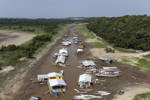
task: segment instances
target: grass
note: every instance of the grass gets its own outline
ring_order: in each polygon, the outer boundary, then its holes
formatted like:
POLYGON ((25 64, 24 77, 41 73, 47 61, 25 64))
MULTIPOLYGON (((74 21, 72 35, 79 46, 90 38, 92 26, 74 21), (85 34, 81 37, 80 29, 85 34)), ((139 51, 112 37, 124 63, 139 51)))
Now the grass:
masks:
POLYGON ((115 49, 121 52, 130 53, 136 53, 136 51, 135 50, 131 50, 123 48, 115 47, 115 49))
POLYGON ((14 32, 22 33, 35 34, 39 34, 43 33, 41 34, 45 33, 41 27, 37 27, 31 26, 33 27, 27 26, 22 27, 27 30, 28 29, 34 29, 36 31, 32 32, 19 29, 14 29, 14 25, 12 28, 10 28, 7 26, 2 26, 4 27, 0 27, 1 30, 6 30, 14 32))
POLYGON ((126 63, 132 62, 127 58, 123 58, 122 61, 126 63))
POLYGON ((139 59, 137 64, 135 65, 137 66, 144 69, 149 70, 150 70, 150 61, 149 61, 145 59, 139 59))
POLYGON ((84 33, 89 37, 92 39, 96 38, 95 37, 95 35, 87 29, 86 25, 84 25, 81 27, 77 29, 82 32, 83 33, 84 33))
POLYGON ((93 42, 95 43, 91 43, 93 44, 95 48, 104 48, 108 47, 100 42, 93 42))
POLYGON ((147 93, 137 94, 134 98, 133 100, 150 100, 150 92, 147 93))
POLYGON ((146 55, 143 57, 150 59, 150 54, 146 55))
MULTIPOLYGON (((4 86, 3 85, 5 82, 7 80, 14 76, 17 72, 18 70, 19 69, 23 67, 28 66, 27 63, 29 62, 25 61, 19 61, 20 57, 20 53, 21 55, 22 51, 18 49, 16 50, 11 51, 7 51, 1 52, 0 50, 0 68, 3 67, 11 65, 11 66, 15 67, 15 70, 11 71, 8 73, 4 74, 0 74, 0 86, 4 86)), ((61 31, 59 30, 62 30, 63 27, 66 27, 64 26, 59 26, 57 30, 57 33, 53 35, 52 36, 52 40, 49 42, 44 43, 44 45, 43 45, 37 49, 37 51, 33 54, 36 54, 40 52, 47 44, 53 41, 54 41, 55 38, 59 36, 60 36, 61 31)), ((19 46, 22 47, 20 46, 24 47, 28 47, 28 45, 33 41, 32 40, 28 41, 25 43, 19 46)), ((41 33, 39 34, 43 34, 45 33, 41 33)))

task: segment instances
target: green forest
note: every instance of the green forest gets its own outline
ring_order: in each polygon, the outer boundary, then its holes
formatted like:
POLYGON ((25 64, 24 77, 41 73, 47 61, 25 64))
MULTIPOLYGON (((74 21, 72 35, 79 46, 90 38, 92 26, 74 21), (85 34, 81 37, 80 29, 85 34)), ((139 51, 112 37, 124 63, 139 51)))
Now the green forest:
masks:
POLYGON ((93 21, 89 21, 91 22, 87 25, 87 28, 91 31, 93 31, 97 35, 101 37, 107 41, 109 43, 113 44, 114 47, 119 47, 124 48, 135 49, 142 50, 147 51, 145 50, 150 50, 150 17, 146 15, 125 15, 127 16, 119 17, 104 17, 98 18, 93 21))
POLYGON ((4 29, 15 30, 26 32, 30 32, 38 34, 45 33, 54 34, 56 33, 56 29, 58 26, 59 25, 76 22, 82 22, 82 20, 74 21, 75 20, 65 19, 13 19, 5 18, 1 18, 0 21, 0 29, 4 29))

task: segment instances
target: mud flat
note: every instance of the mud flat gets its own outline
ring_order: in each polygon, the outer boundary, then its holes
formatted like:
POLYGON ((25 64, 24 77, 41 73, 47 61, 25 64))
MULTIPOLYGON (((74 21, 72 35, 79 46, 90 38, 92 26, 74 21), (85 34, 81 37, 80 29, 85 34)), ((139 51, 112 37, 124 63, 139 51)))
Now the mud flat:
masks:
POLYGON ((20 45, 26 42, 27 41, 31 40, 34 36, 35 38, 35 35, 26 33, 21 33, 8 31, 2 30, 0 30, 0 48, 3 44, 3 46, 7 46, 11 44, 18 45, 20 45))
MULTIPOLYGON (((67 60, 67 66, 64 68, 60 67, 56 67, 52 64, 56 61, 51 56, 55 53, 60 49, 64 47, 61 44, 64 38, 71 38, 73 33, 73 30, 79 25, 73 25, 69 27, 68 28, 68 35, 67 37, 63 36, 58 40, 57 41, 37 62, 27 69, 28 70, 25 76, 23 77, 20 76, 20 80, 22 80, 22 81, 19 85, 18 83, 17 91, 13 92, 3 93, 3 97, 4 96, 10 97, 1 100, 27 100, 32 96, 41 96, 43 100, 72 100, 72 99, 75 95, 79 95, 73 90, 78 87, 77 84, 78 79, 80 74, 84 74, 85 70, 77 67, 78 66, 80 66, 81 61, 87 59, 91 59, 95 61, 96 61, 97 66, 117 66, 122 72, 121 71, 121 76, 118 78, 101 78, 95 77, 94 73, 92 76, 99 79, 99 84, 94 84, 90 89, 94 89, 87 94, 93 94, 97 91, 107 91, 112 94, 108 96, 104 96, 101 100, 113 100, 116 94, 117 96, 118 91, 127 88, 125 87, 130 87, 134 86, 138 84, 139 87, 144 84, 150 84, 150 73, 145 71, 142 71, 139 69, 126 64, 123 64, 118 62, 114 62, 111 64, 109 64, 99 61, 96 60, 90 51, 91 48, 93 48, 91 44, 85 43, 85 50, 83 54, 79 56, 76 55, 76 50, 78 46, 79 45, 73 44, 71 44, 71 45, 67 47, 69 54, 69 56, 67 60), (48 89, 48 85, 40 85, 39 83, 35 83, 31 80, 36 78, 38 74, 46 74, 54 71, 59 72, 63 69, 64 71, 64 79, 66 80, 68 88, 67 91, 64 96, 62 95, 61 95, 57 98, 49 94, 45 95, 44 94, 48 89)), ((83 35, 83 34, 77 32, 77 33, 82 41, 84 42, 88 37, 83 35)), ((14 89, 16 88, 11 88, 14 89)), ((95 100, 97 99, 92 99, 95 100)))

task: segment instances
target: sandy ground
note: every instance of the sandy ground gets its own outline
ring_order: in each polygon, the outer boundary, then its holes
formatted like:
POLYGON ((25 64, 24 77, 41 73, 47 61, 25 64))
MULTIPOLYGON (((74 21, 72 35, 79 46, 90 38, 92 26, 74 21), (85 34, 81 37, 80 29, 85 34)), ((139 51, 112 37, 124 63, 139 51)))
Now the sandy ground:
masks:
POLYGON ((149 54, 150 54, 150 51, 149 51, 142 53, 125 53, 117 51, 114 52, 116 53, 106 53, 104 49, 105 48, 94 48, 90 49, 90 50, 95 57, 104 56, 112 58, 118 60, 123 58, 126 57, 131 58, 129 57, 134 57, 143 58, 143 56, 145 56, 149 54))
MULTIPOLYGON (((143 58, 149 60, 150 60, 150 59, 145 58, 144 56, 148 55, 149 53, 150 55, 150 51, 144 52, 137 51, 137 53, 128 53, 122 52, 115 50, 115 53, 106 53, 105 49, 103 48, 90 48, 90 52, 91 52, 93 56, 97 58, 101 56, 102 57, 106 57, 111 58, 119 62, 121 62, 129 64, 134 66, 138 63, 138 59, 142 59, 143 58), (123 59, 127 59, 130 61, 128 62, 124 62, 123 59)), ((103 44, 107 44, 107 47, 112 48, 114 48, 106 43, 103 42, 105 42, 102 38, 98 37, 94 34, 96 38, 95 39, 87 38, 85 41, 86 43, 91 44, 97 42, 101 42, 103 44)))
POLYGON ((13 32, 4 30, 0 30, 0 48, 2 45, 7 46, 11 44, 20 45, 23 43, 25 43, 25 42, 30 40, 34 37, 36 36, 32 34, 23 33, 13 32))
MULTIPOLYGON (((79 75, 84 73, 85 69, 77 68, 77 66, 80 66, 80 62, 83 60, 88 59, 93 59, 99 67, 104 66, 117 66, 122 72, 121 71, 121 76, 118 78, 102 78, 96 77, 93 73, 92 75, 94 79, 96 78, 99 80, 99 84, 94 84, 90 89, 94 89, 87 94, 93 94, 97 91, 107 91, 111 93, 112 94, 108 96, 104 96, 101 100, 126 100, 121 98, 123 97, 119 97, 122 99, 119 99, 118 92, 120 90, 124 89, 128 97, 128 91, 136 88, 135 86, 139 85, 137 87, 143 90, 140 92, 145 92, 148 90, 144 90, 150 86, 144 85, 145 88, 143 88, 143 83, 144 84, 150 84, 150 72, 142 71, 139 69, 126 64, 123 64, 118 62, 114 62, 111 64, 109 64, 96 60, 93 55, 91 51, 92 47, 93 48, 90 44, 91 43, 86 43, 85 41, 89 38, 85 36, 77 32, 76 32, 85 44, 85 49, 84 53, 80 55, 76 55, 76 50, 78 46, 74 44, 71 44, 73 45, 67 47, 69 52, 69 57, 67 60, 67 66, 66 68, 58 67, 54 67, 53 64, 55 60, 55 59, 52 58, 53 53, 58 52, 58 50, 62 48, 61 43, 63 39, 64 38, 72 38, 72 31, 77 25, 73 26, 68 27, 68 37, 65 37, 64 36, 57 40, 57 42, 47 48, 47 52, 46 50, 35 62, 18 73, 15 78, 10 81, 6 87, 1 89, 0 94, 0 96, 1 100, 27 100, 32 96, 41 96, 43 100, 72 100, 72 99, 74 95, 78 95, 74 90, 74 88, 78 88, 77 83, 79 75), (52 71, 61 72, 59 71, 63 69, 64 71, 64 79, 66 80, 68 87, 67 91, 65 94, 65 96, 61 95, 57 98, 49 94, 47 95, 42 94, 49 89, 48 88, 47 85, 41 85, 37 83, 33 83, 32 79, 36 79, 36 78, 38 74, 45 74, 52 71), (117 94, 117 99, 116 97, 117 94)), ((135 90, 138 91, 139 89, 135 90)), ((96 50, 95 53, 97 52, 96 50)), ((137 93, 139 92, 134 92, 137 93)))
POLYGON ((128 87, 124 89, 125 91, 126 92, 122 95, 116 95, 114 98, 114 100, 133 100, 134 96, 137 94, 145 93, 146 92, 150 92, 150 85, 148 84, 143 84, 141 85, 137 85, 130 87, 128 87))

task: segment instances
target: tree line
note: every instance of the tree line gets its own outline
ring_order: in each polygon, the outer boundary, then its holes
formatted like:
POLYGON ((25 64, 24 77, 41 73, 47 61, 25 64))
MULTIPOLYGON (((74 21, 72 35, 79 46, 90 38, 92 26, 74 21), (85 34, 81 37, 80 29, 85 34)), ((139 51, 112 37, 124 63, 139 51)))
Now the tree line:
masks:
POLYGON ((119 17, 106 17, 96 18, 95 20, 91 21, 90 22, 87 26, 87 28, 95 33, 99 36, 103 38, 108 42, 113 44, 116 47, 129 48, 141 50, 150 50, 150 17, 146 15, 125 15, 127 16, 119 17))

